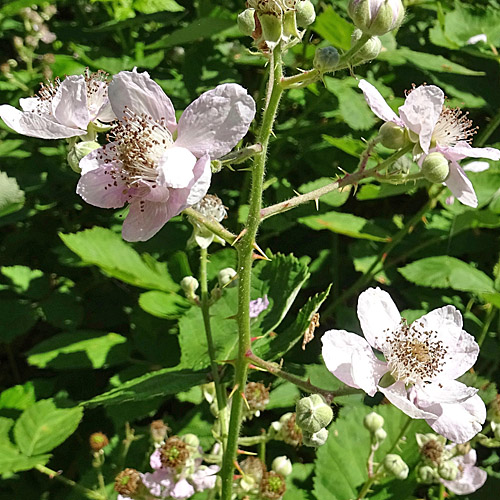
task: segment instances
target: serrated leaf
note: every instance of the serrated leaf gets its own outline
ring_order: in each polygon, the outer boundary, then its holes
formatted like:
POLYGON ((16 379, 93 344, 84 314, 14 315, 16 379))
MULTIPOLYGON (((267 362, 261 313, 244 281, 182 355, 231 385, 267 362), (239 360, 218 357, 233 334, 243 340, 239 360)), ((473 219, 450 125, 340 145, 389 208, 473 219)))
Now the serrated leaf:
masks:
POLYGON ((333 137, 326 135, 322 135, 322 138, 330 144, 344 152, 354 157, 358 158, 362 154, 365 149, 365 145, 361 140, 355 139, 350 136, 340 137, 333 137))
POLYGON ((15 178, 10 177, 4 172, 0 172, 0 217, 7 215, 21 209, 25 201, 24 191, 21 190, 15 178))
POLYGON ((302 464, 304 463, 294 463, 291 474, 286 477, 286 491, 283 500, 312 500, 313 496, 311 492, 312 480, 314 465, 310 463, 302 464))
POLYGON ((189 309, 190 303, 184 298, 177 294, 158 291, 150 291, 141 294, 139 298, 139 306, 145 311, 152 315, 160 318, 173 319, 180 317, 189 309))
POLYGON ((38 465, 46 465, 52 456, 49 454, 39 455, 31 457, 28 457, 19 452, 19 450, 12 445, 11 446, 3 442, 0 445, 0 474, 5 474, 29 470, 38 465))
POLYGON ((161 290, 169 292, 176 291, 180 288, 172 279, 164 263, 160 263, 151 258, 146 259, 141 257, 131 246, 122 240, 121 236, 110 230, 100 227, 95 227, 81 232, 69 234, 59 234, 64 244, 74 252, 87 264, 92 264, 97 266, 108 275, 141 288, 161 290))
MULTIPOLYGON (((323 196, 319 199, 319 203, 325 203, 330 206, 337 207, 342 206, 346 202, 349 197, 350 191, 350 186, 348 186, 341 190, 335 190, 323 196)), ((330 178, 323 177, 307 183, 301 185, 298 189, 299 193, 306 193, 323 187, 334 182, 334 180, 330 178)))
POLYGON ((15 266, 3 266, 0 268, 0 272, 10 280, 19 293, 26 292, 29 288, 32 281, 42 277, 44 273, 42 271, 35 269, 33 270, 26 266, 17 265, 15 266))
MULTIPOLYGON (((343 408, 338 419, 329 428, 329 436, 326 444, 318 449, 315 465, 314 494, 317 499, 346 500, 351 500, 358 497, 359 489, 368 478, 366 466, 368 456, 370 452, 370 432, 363 427, 362 421, 365 415, 372 411, 379 413, 387 423, 384 427, 387 433, 387 437, 375 454, 375 462, 380 461, 397 442, 403 427, 408 423, 409 417, 393 406, 385 405, 372 408, 366 406, 356 405, 343 408)), ((411 475, 406 481, 399 481, 394 479, 374 488, 374 492, 370 494, 370 499, 383 500, 391 498, 402 500, 409 498, 413 493, 416 483, 415 478, 411 475)), ((409 438, 398 445, 397 451, 412 470, 419 459, 418 452, 418 447, 414 436, 416 432, 428 432, 429 426, 422 420, 412 420, 405 434, 409 438)))
POLYGON ((323 12, 317 16, 316 20, 312 27, 313 30, 329 42, 334 46, 346 50, 350 49, 351 43, 351 35, 354 29, 354 26, 342 17, 330 5, 325 8, 323 12))
POLYGON ((35 403, 36 399, 34 386, 32 382, 28 382, 23 385, 17 385, 3 391, 0 395, 0 409, 5 408, 9 409, 24 410, 26 409, 35 403))
POLYGON ((68 409, 58 409, 52 400, 43 400, 36 403, 23 412, 17 421, 14 427, 14 434, 17 445, 22 453, 30 457, 51 451, 68 438, 76 430, 83 415, 83 409, 79 407, 68 409))
POLYGON ((397 270, 409 281, 418 285, 434 288, 450 288, 455 290, 479 294, 486 293, 495 293, 494 284, 493 280, 483 272, 464 262, 456 258, 447 256, 438 256, 420 259, 397 270))
POLYGON ((133 4, 133 8, 138 11, 145 14, 149 14, 166 11, 171 12, 178 12, 186 10, 174 0, 135 0, 133 4))
POLYGON ((343 234, 355 238, 366 239, 376 241, 388 241, 390 237, 385 230, 369 220, 352 214, 339 212, 329 212, 323 214, 299 218, 298 222, 304 224, 314 230, 322 230, 326 229, 336 233, 343 234))
POLYGON ((69 332, 53 336, 37 345, 27 353, 29 364, 42 368, 65 369, 89 368, 98 369, 127 360, 127 350, 124 345, 127 339, 121 335, 97 331, 85 331, 69 332))
POLYGON ((144 401, 159 396, 164 396, 181 392, 186 391, 192 387, 207 382, 207 374, 203 372, 194 372, 190 370, 179 370, 177 367, 160 370, 138 377, 123 383, 118 387, 93 398, 83 404, 86 406, 91 407, 102 405, 114 405, 123 403, 129 401, 144 401))

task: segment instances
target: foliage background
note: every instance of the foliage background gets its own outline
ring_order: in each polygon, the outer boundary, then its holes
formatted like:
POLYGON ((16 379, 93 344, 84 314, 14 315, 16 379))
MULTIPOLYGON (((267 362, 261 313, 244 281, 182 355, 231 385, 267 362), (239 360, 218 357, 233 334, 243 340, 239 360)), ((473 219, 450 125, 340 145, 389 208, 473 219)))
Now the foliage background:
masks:
MULTIPOLYGON (((183 276, 198 273, 198 252, 185 249, 192 229, 181 216, 168 223, 156 237, 145 243, 125 244, 119 236, 123 212, 103 210, 84 204, 74 191, 79 176, 67 167, 65 141, 50 142, 17 136, 0 123, 0 390, 0 471, 5 473, 0 484, 0 499, 68 499, 81 497, 30 468, 35 463, 46 463, 51 452, 49 466, 92 488, 97 483, 87 442, 90 433, 103 430, 111 439, 104 470, 110 494, 114 475, 126 465, 147 471, 148 423, 163 417, 174 432, 197 432, 206 450, 212 443, 210 412, 197 385, 207 380, 203 352, 196 350, 203 333, 200 313, 183 300, 178 285, 183 276), (51 435, 48 443, 33 442, 37 429, 28 429, 19 416, 31 409, 40 426, 45 412, 51 435), (125 459, 121 445, 128 423, 138 436, 125 459), (92 399, 79 426, 80 410, 57 413, 92 399), (12 440, 33 462, 24 462, 13 448, 12 440)), ((500 304, 499 236, 500 216, 500 168, 493 163, 488 171, 470 175, 481 203, 477 210, 445 202, 449 192, 437 194, 425 184, 397 186, 372 182, 321 199, 318 211, 312 203, 263 223, 257 243, 269 252, 295 255, 255 266, 260 282, 254 298, 283 286, 278 277, 292 268, 297 295, 285 320, 261 328, 287 334, 288 344, 276 352, 278 359, 287 349, 286 368, 330 390, 338 384, 321 365, 318 337, 302 352, 295 317, 309 298, 333 286, 321 309, 321 324, 316 337, 331 326, 359 332, 355 311, 357 295, 367 286, 379 285, 389 290, 409 321, 440 305, 453 304, 464 313, 466 328, 482 345, 480 358, 467 382, 478 386, 486 403, 494 398, 499 377, 498 308, 500 304)), ((377 122, 357 88, 356 75, 375 83, 394 109, 403 102, 404 90, 427 81, 445 89, 450 105, 464 107, 480 130, 473 145, 499 145, 500 101, 499 84, 500 10, 496 0, 465 3, 447 1, 407 1, 407 19, 397 34, 382 37, 384 49, 377 61, 324 79, 326 83, 288 92, 281 106, 268 164, 265 205, 312 189, 357 166, 364 140, 376 134, 377 122), (466 45, 467 39, 482 32, 488 35, 488 44, 466 45)), ((37 47, 32 55, 19 52, 12 38, 28 35, 20 9, 36 4, 40 10, 50 2, 15 0, 0 6, 1 71, 0 84, 1 102, 17 105, 18 99, 36 91, 39 80, 83 72, 87 68, 115 73, 136 67, 150 72, 180 111, 202 92, 224 82, 238 82, 248 89, 262 108, 265 59, 249 54, 250 41, 238 32, 235 19, 244 6, 241 1, 108 0, 51 2, 58 11, 48 23, 57 40, 37 47)), ((316 457, 310 449, 294 449, 281 443, 270 443, 268 457, 286 453, 297 461, 286 500, 320 498, 332 490, 339 500, 347 499, 364 478, 354 476, 344 492, 335 481, 366 458, 368 435, 361 425, 362 416, 377 400, 350 397, 334 426, 352 450, 352 458, 332 438, 316 457), (347 468, 332 477, 330 464, 340 460, 347 468)), ((345 0, 335 2, 315 1, 318 18, 300 44, 287 54, 288 74, 311 67, 315 47, 329 44, 348 50, 352 26, 347 20, 345 0)), ((228 206, 227 227, 238 233, 244 219, 249 187, 249 172, 226 170, 214 177, 211 190, 228 206)), ((258 419, 246 423, 248 434, 256 434, 293 407, 300 391, 258 372, 252 378, 272 385, 270 408, 258 419)), ((479 447, 479 455, 490 476, 485 487, 469 498, 492 499, 500 484, 497 451, 479 447)), ((413 498, 431 494, 413 481, 403 489, 394 481, 379 489, 373 498, 413 498)), ((235 251, 213 244, 208 272, 213 285, 219 269, 235 265, 235 251)), ((222 360, 231 354, 225 348, 236 333, 223 310, 215 319, 222 360)), ((399 413, 380 407, 394 423, 390 435, 397 435, 399 413)), ((376 155, 383 158, 389 151, 377 146, 376 155)), ((230 289, 225 300, 231 305, 230 289)))

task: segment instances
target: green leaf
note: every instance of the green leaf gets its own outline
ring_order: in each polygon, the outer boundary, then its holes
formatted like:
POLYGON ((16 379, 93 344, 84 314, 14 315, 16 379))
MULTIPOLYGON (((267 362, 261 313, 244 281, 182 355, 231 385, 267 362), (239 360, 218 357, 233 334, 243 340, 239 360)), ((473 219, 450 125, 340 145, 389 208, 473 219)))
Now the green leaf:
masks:
POLYGON ((329 135, 323 135, 322 138, 330 144, 344 152, 350 155, 359 159, 359 156, 362 154, 366 147, 365 143, 357 139, 355 139, 350 136, 340 137, 342 138, 327 136, 329 135))
MULTIPOLYGON (((325 203, 330 206, 337 207, 342 206, 346 202, 349 197, 350 191, 350 186, 348 186, 341 190, 335 190, 321 197, 319 200, 320 203, 325 203)), ((323 177, 302 185, 297 189, 301 193, 306 193, 323 187, 335 181, 330 178, 323 177)))
POLYGON ((127 359, 127 348, 121 344, 126 344, 126 338, 115 333, 108 333, 97 331, 77 331, 55 335, 37 345, 27 353, 29 364, 42 368, 65 369, 91 368, 98 369, 122 362, 127 359))
POLYGON ((0 445, 0 474, 5 474, 29 470, 38 465, 46 465, 52 456, 47 454, 28 457, 19 452, 19 450, 11 444, 3 442, 0 445))
POLYGON ((0 301, 0 341, 5 342, 11 342, 14 338, 27 332, 34 326, 38 319, 38 314, 31 304, 21 300, 5 299, 0 301))
POLYGON ((57 328, 66 329, 76 329, 82 322, 84 314, 84 310, 83 306, 75 295, 70 293, 64 293, 60 291, 56 291, 40 304, 43 313, 46 321, 57 328))
POLYGON ((384 198, 407 193, 408 194, 413 192, 422 185, 425 185, 425 181, 418 181, 414 183, 398 185, 384 184, 379 185, 377 184, 365 184, 361 186, 356 195, 356 198, 361 201, 384 198))
POLYGON ((161 290, 168 292, 177 291, 180 287, 172 280, 165 263, 160 263, 149 257, 142 257, 126 243, 122 240, 121 236, 108 229, 97 227, 80 232, 69 234, 59 234, 65 245, 78 255, 86 264, 96 265, 108 275, 141 288, 161 290))
POLYGON ((299 218, 298 222, 304 224, 314 230, 321 230, 326 229, 336 233, 343 234, 355 238, 366 239, 376 241, 388 241, 390 237, 385 230, 381 228, 369 220, 352 214, 339 212, 330 212, 319 215, 315 215, 299 218))
POLYGON ((133 4, 133 8, 138 11, 145 14, 153 14, 153 13, 166 11, 171 12, 180 12, 186 9, 173 0, 135 0, 133 4))
POLYGON ((129 401, 142 401, 159 396, 164 396, 181 392, 186 391, 192 387, 207 382, 207 374, 203 372, 194 372, 190 370, 179 370, 177 367, 160 370, 132 379, 111 390, 96 397, 84 403, 87 407, 93 407, 101 405, 114 405, 123 403, 129 401))
POLYGON ((83 409, 79 407, 68 409, 58 409, 52 400, 43 400, 36 403, 23 412, 17 421, 14 427, 14 434, 16 442, 22 452, 29 457, 47 452, 52 450, 67 439, 77 428, 83 415, 83 409))
POLYGON ((314 314, 318 311, 322 304, 327 298, 331 288, 331 284, 326 291, 311 297, 303 308, 299 312, 295 321, 291 327, 271 338, 267 337, 256 341, 253 346, 254 352, 260 357, 266 360, 274 360, 280 358, 292 348, 303 336, 306 331, 309 327, 314 314))
POLYGON ((152 315, 160 318, 173 319, 177 318, 183 315, 190 306, 190 303, 184 298, 178 294, 161 292, 162 291, 150 291, 141 294, 139 298, 139 306, 145 311, 152 315))
POLYGON ((302 464, 304 463, 294 463, 291 474, 286 477, 286 491, 283 500, 312 500, 313 496, 311 492, 312 486, 312 477, 314 465, 310 463, 302 464))
POLYGON ((329 5, 322 13, 318 15, 315 22, 312 27, 313 30, 329 42, 334 46, 346 50, 350 49, 351 44, 351 35, 354 29, 354 26, 343 18, 329 5))
POLYGON ((464 262, 456 258, 447 256, 439 256, 425 258, 411 263, 403 267, 397 269, 407 280, 418 285, 434 288, 449 288, 456 290, 478 294, 489 293, 495 293, 494 284, 493 280, 483 272, 464 262))
POLYGON ((19 210, 23 207, 25 200, 24 191, 21 190, 15 178, 11 178, 4 172, 0 172, 0 217, 14 212, 19 210))
MULTIPOLYGON (((315 497, 336 500, 350 500, 357 498, 360 488, 368 478, 366 466, 368 456, 370 452, 370 432, 364 428, 362 421, 365 415, 372 411, 379 413, 386 421, 384 428, 387 433, 387 438, 380 446, 375 454, 374 461, 378 462, 396 445, 395 452, 399 454, 412 470, 419 460, 417 443, 414 438, 415 432, 427 432, 429 428, 424 420, 412 420, 405 434, 409 439, 397 445, 399 435, 410 418, 393 406, 387 405, 372 408, 365 406, 345 406, 341 411, 340 416, 329 428, 329 437, 326 443, 318 449, 315 465, 314 490, 315 497)), ((380 500, 391 499, 405 500, 412 495, 416 484, 415 478, 412 474, 406 481, 392 479, 379 486, 374 488, 374 493, 370 494, 370 499, 380 500)))
POLYGON ((0 409, 4 408, 20 410, 24 410, 33 405, 36 401, 35 390, 34 386, 32 382, 28 382, 23 385, 17 385, 3 391, 0 395, 0 409))

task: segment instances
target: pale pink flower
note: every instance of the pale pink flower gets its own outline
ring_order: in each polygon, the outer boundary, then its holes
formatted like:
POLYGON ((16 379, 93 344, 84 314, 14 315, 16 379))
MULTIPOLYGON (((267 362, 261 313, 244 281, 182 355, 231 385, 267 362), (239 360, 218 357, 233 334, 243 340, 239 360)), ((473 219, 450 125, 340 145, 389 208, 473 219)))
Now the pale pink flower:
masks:
POLYGON ((323 348, 322 353, 327 369, 348 386, 362 389, 372 397, 379 390, 396 406, 412 418, 425 419, 435 431, 454 442, 461 443, 468 441, 480 431, 486 417, 486 409, 475 388, 469 387, 455 380, 473 365, 479 353, 479 348, 473 337, 462 329, 462 315, 452 306, 446 306, 432 311, 409 325, 401 318, 397 308, 388 293, 378 288, 370 288, 361 294, 358 301, 358 316, 365 338, 343 330, 329 330, 322 337, 323 348), (373 352, 372 347, 384 355, 384 361, 377 358, 373 352))
POLYGON ((263 296, 265 297, 254 299, 256 300, 251 300, 249 305, 250 309, 249 314, 250 318, 255 318, 257 317, 264 311, 269 307, 269 301, 267 295, 263 296))
POLYGON ((441 89, 433 85, 424 85, 417 87, 408 93, 404 105, 399 108, 399 116, 392 110, 375 87, 365 80, 360 80, 359 86, 363 93, 368 104, 376 116, 387 122, 392 122, 407 129, 411 140, 419 144, 420 148, 416 155, 420 166, 428 153, 438 151, 446 157, 450 165, 450 172, 448 178, 444 182, 454 195, 461 203, 473 207, 477 207, 477 199, 472 184, 458 162, 467 157, 500 160, 500 151, 493 148, 472 148, 469 143, 475 131, 470 120, 458 108, 452 109, 444 106, 445 96, 441 89))
POLYGON ((45 85, 42 84, 40 91, 35 97, 20 99, 20 104, 22 111, 9 105, 0 105, 0 116, 7 125, 18 133, 28 136, 46 139, 56 139, 80 136, 87 134, 89 123, 96 121, 108 122, 113 121, 115 117, 110 107, 107 94, 108 86, 105 72, 92 73, 87 72, 83 75, 75 75, 66 77, 62 82, 58 79, 45 85))
MULTIPOLYGON (((458 465, 459 473, 456 479, 452 481, 441 479, 440 480, 447 488, 449 490, 457 495, 466 495, 474 492, 483 486, 487 478, 487 472, 475 466, 477 458, 476 450, 472 449, 465 455, 459 455, 452 458, 453 461, 458 465)), ((453 447, 447 446, 450 450, 453 447)))
POLYGON ((236 84, 223 84, 203 94, 186 108, 177 125, 173 106, 169 98, 147 73, 123 71, 114 77, 109 87, 109 96, 113 111, 119 118, 119 123, 113 132, 114 140, 105 146, 94 151, 79 162, 82 173, 76 192, 88 203, 103 208, 119 208, 128 203, 130 210, 124 222, 122 232, 123 238, 128 241, 144 241, 156 234, 168 220, 202 199, 210 185, 211 176, 210 161, 228 153, 246 133, 255 114, 255 103, 244 88, 236 84))

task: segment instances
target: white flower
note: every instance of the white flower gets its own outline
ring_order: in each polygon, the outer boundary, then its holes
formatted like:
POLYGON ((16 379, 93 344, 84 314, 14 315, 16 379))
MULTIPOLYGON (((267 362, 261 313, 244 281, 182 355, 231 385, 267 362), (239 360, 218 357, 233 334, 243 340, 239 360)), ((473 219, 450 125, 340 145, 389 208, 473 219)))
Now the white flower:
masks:
POLYGON ((210 185, 211 176, 210 161, 228 153, 246 133, 255 113, 255 103, 243 87, 236 84, 224 84, 204 93, 187 107, 177 124, 173 106, 169 98, 147 73, 123 71, 114 77, 109 86, 109 95, 112 108, 120 122, 113 130, 113 141, 83 158, 80 163, 82 174, 76 192, 88 203, 103 208, 117 208, 129 203, 130 209, 124 222, 122 232, 123 238, 128 241, 146 241, 159 231, 168 220, 202 199, 210 185))
POLYGON ((380 391, 396 406, 413 418, 425 419, 435 431, 456 443, 466 442, 479 432, 486 417, 486 409, 475 388, 469 387, 455 380, 473 365, 479 353, 479 348, 473 337, 463 330, 461 313, 452 306, 447 306, 434 310, 409 325, 401 318, 397 308, 388 293, 379 289, 370 288, 361 294, 358 301, 358 316, 365 338, 343 330, 329 330, 322 338, 323 348, 322 353, 326 366, 333 374, 347 385, 361 389, 371 396, 380 391), (372 347, 382 352, 386 361, 381 361, 374 355, 372 347))
POLYGON ((458 108, 452 109, 444 106, 445 98, 443 91, 435 85, 423 85, 415 88, 407 95, 404 105, 399 108, 399 116, 390 108, 376 88, 365 80, 361 80, 359 86, 363 92, 369 106, 378 117, 387 122, 393 122, 402 127, 408 129, 411 140, 419 145, 418 158, 420 166, 428 153, 436 151, 442 153, 450 163, 450 172, 448 178, 444 182, 459 201, 468 206, 476 207, 478 202, 472 185, 458 162, 467 157, 500 160, 500 151, 493 148, 472 148, 469 143, 476 130, 467 116, 458 108))
POLYGON ((9 127, 21 134, 28 136, 46 139, 56 139, 73 137, 87 134, 87 128, 90 122, 98 120, 105 122, 113 121, 115 117, 110 107, 107 94, 108 86, 106 79, 107 75, 103 72, 91 73, 87 70, 84 75, 75 75, 66 77, 62 82, 58 79, 45 85, 43 83, 37 97, 20 99, 21 111, 9 105, 0 105, 0 116, 9 127))
MULTIPOLYGON (((459 455, 452 458, 453 461, 457 464, 459 472, 458 476, 452 481, 441 479, 440 480, 450 491, 458 495, 463 495, 472 493, 483 486, 487 478, 487 472, 475 466, 477 455, 475 450, 471 449, 466 455, 459 455)), ((450 449, 452 447, 448 446, 446 447, 450 449)))

